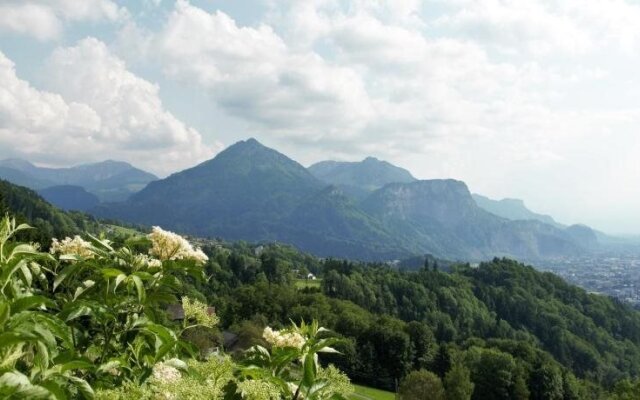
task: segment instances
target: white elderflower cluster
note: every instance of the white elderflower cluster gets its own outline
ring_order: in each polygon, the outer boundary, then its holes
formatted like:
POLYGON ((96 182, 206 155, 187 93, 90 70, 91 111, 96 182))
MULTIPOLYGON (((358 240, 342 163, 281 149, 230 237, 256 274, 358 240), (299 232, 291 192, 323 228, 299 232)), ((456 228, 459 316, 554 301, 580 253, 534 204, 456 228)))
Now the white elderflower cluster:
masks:
POLYGON ((179 370, 171 366, 167 365, 163 363, 157 363, 153 368, 152 375, 154 379, 163 384, 167 384, 174 383, 180 380, 182 376, 179 370))
POLYGON ((296 332, 278 331, 273 329, 269 327, 265 327, 263 334, 263 338, 270 344, 275 347, 286 348, 295 348, 300 349, 306 344, 306 339, 300 334, 296 332))
POLYGON ((68 237, 60 241, 54 238, 51 245, 50 252, 51 254, 68 255, 73 255, 88 259, 94 257, 95 255, 92 249, 92 244, 84 240, 79 236, 76 235, 73 239, 68 237))
POLYGON ((277 386, 269 382, 258 380, 245 380, 245 381, 237 383, 237 392, 241 395, 243 399, 256 400, 277 400, 281 399, 280 392, 277 386))
POLYGON ((213 327, 217 325, 219 321, 218 316, 214 313, 209 313, 209 307, 205 304, 196 300, 191 300, 187 297, 182 297, 182 304, 186 321, 190 320, 194 320, 200 325, 209 327, 213 327))
POLYGON ((138 254, 136 255, 135 256, 135 265, 136 265, 142 268, 161 268, 163 263, 159 260, 149 256, 150 255, 144 254, 138 254))
POLYGON ((161 261, 168 260, 193 260, 199 264, 203 264, 209 259, 199 248, 194 249, 190 243, 181 236, 169 231, 166 231, 156 226, 148 236, 152 243, 152 247, 148 253, 161 261))

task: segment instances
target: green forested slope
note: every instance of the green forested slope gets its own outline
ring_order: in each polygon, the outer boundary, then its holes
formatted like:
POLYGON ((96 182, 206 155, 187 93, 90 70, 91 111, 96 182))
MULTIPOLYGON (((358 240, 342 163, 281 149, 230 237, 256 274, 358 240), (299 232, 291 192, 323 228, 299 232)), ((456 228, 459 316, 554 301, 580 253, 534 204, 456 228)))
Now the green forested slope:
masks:
POLYGON ((64 212, 48 203, 39 195, 35 191, 0 180, 0 215, 11 214, 16 217, 19 221, 28 223, 36 229, 21 233, 21 238, 48 244, 52 237, 63 237, 90 231, 95 231, 97 224, 93 218, 84 214, 71 212, 64 212))
POLYGON ((607 399, 617 382, 640 375, 640 313, 603 296, 591 295, 551 274, 542 273, 514 261, 497 259, 474 268, 464 265, 455 266, 452 273, 437 271, 432 266, 417 272, 400 272, 383 265, 354 263, 332 260, 295 259, 296 252, 279 246, 269 246, 257 257, 250 248, 235 246, 231 249, 213 251, 211 264, 212 286, 198 288, 218 307, 224 325, 249 337, 254 324, 285 324, 290 318, 294 320, 316 318, 325 326, 338 332, 344 339, 339 348, 344 356, 329 359, 360 384, 390 390, 412 370, 429 369, 444 378, 454 364, 468 369, 477 388, 472 399, 552 398, 563 399, 607 399), (299 289, 292 268, 318 272, 323 278, 321 291, 313 288, 299 289))

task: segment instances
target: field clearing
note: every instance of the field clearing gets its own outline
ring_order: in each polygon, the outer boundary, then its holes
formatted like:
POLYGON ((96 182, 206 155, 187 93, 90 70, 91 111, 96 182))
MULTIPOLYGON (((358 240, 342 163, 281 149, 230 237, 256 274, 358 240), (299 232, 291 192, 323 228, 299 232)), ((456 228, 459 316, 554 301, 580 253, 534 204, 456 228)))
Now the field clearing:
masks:
POLYGON ((358 385, 354 385, 356 391, 351 397, 352 400, 395 400, 395 395, 394 393, 371 388, 358 385))
POLYGON ((311 288, 315 288, 320 289, 321 287, 322 279, 311 280, 303 279, 297 279, 295 283, 296 288, 298 289, 311 288))
POLYGON ((109 224, 105 224, 104 226, 113 233, 118 234, 137 236, 139 236, 143 235, 143 233, 131 228, 124 227, 116 225, 109 224))

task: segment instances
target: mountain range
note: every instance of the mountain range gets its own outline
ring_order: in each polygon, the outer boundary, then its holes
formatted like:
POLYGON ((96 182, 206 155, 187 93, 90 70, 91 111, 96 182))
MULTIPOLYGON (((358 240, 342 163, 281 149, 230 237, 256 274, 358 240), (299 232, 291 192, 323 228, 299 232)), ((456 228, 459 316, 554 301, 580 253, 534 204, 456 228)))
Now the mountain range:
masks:
POLYGON ((21 159, 0 160, 0 178, 15 184, 39 191, 44 198, 59 207, 65 209, 86 210, 95 206, 95 200, 106 202, 124 201, 132 194, 144 188, 148 183, 157 179, 154 175, 137 168, 125 162, 111 160, 65 168, 52 168, 40 167, 21 159))
POLYGON ((476 260, 496 256, 510 256, 528 260, 579 254, 597 245, 597 239, 589 227, 565 227, 536 218, 515 219, 497 215, 480 206, 463 182, 452 180, 417 180, 407 171, 371 157, 357 163, 325 162, 315 164, 308 169, 283 154, 264 146, 253 138, 230 146, 211 160, 151 183, 124 202, 100 205, 92 210, 95 215, 150 225, 158 225, 194 235, 220 237, 231 240, 266 241, 282 241, 322 256, 345 257, 372 260, 386 260, 427 253, 454 259, 476 260))

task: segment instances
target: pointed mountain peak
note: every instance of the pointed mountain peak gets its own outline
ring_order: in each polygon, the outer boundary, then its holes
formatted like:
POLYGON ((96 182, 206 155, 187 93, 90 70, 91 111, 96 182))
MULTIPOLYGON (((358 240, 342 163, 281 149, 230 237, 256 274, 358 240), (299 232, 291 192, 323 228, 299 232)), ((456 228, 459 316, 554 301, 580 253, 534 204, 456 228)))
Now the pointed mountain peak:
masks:
POLYGON ((227 149, 255 149, 262 148, 266 149, 268 148, 254 138, 250 138, 246 140, 242 140, 235 143, 228 147, 227 149))

